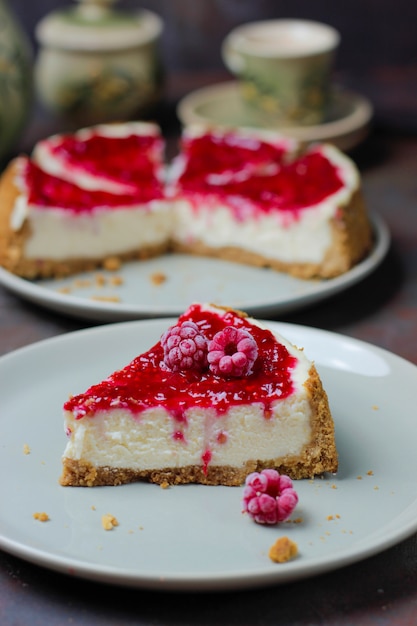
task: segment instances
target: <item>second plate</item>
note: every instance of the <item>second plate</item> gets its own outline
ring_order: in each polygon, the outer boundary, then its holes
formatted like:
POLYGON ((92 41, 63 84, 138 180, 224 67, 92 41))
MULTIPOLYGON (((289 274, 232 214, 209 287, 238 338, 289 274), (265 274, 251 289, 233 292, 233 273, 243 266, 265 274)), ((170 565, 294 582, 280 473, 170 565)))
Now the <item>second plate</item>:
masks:
POLYGON ((299 279, 268 269, 251 267, 221 260, 174 254, 145 261, 139 261, 125 264, 117 274, 102 272, 88 272, 60 280, 29 281, 18 277, 0 268, 0 284, 21 297, 51 310, 76 317, 103 322, 125 321, 150 317, 178 316, 194 301, 210 302, 239 309, 256 316, 269 317, 296 310, 320 301, 348 288, 363 279, 378 266, 386 255, 390 242, 390 234, 384 222, 379 217, 373 216, 375 246, 369 256, 345 274, 325 281, 299 279))

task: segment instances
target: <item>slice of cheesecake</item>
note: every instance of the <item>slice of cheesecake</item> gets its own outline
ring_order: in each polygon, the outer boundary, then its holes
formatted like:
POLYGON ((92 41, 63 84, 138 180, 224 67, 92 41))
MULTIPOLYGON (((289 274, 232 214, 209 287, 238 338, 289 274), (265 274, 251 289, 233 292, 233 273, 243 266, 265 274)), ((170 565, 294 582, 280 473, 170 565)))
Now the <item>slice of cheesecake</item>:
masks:
POLYGON ((240 312, 210 305, 194 304, 163 335, 157 343, 126 366, 84 392, 70 398, 65 404, 65 428, 68 440, 63 459, 62 485, 79 486, 114 485, 145 479, 160 484, 191 483, 241 485, 249 473, 266 468, 274 468, 294 478, 312 477, 323 472, 336 472, 338 464, 333 422, 327 397, 316 369, 303 352, 257 321, 240 312))

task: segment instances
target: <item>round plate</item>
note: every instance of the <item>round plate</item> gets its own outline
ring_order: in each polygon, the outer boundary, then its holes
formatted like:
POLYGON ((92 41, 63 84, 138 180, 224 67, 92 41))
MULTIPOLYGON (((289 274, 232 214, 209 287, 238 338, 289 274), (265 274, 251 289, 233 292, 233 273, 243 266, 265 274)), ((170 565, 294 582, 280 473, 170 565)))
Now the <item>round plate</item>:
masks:
POLYGON ((138 483, 114 487, 84 488, 61 487, 58 482, 66 439, 63 426, 62 405, 70 393, 79 393, 154 344, 173 319, 164 319, 112 324, 68 334, 20 349, 0 359, 0 391, 2 402, 0 417, 1 452, 0 464, 0 548, 30 562, 77 577, 126 586, 164 590, 215 590, 236 589, 288 582, 345 566, 386 549, 417 531, 417 456, 415 452, 417 429, 415 418, 417 367, 392 354, 365 343, 325 331, 288 324, 265 322, 299 346, 304 346, 307 355, 314 360, 327 391, 335 423, 340 465, 338 475, 294 482, 300 499, 290 521, 274 527, 259 526, 241 512, 242 488, 183 485, 162 489, 157 485, 138 483), (278 537, 285 535, 297 543, 299 553, 296 559, 280 565, 269 560, 268 550, 278 537), (104 531, 100 519, 105 513, 115 516, 120 524, 111 531, 104 531), (50 519, 43 524, 32 516, 44 511, 50 519))
POLYGON ((363 279, 381 263, 389 247, 390 235, 385 223, 378 217, 373 216, 375 245, 369 256, 346 273, 338 277, 324 281, 299 279, 272 270, 256 268, 221 260, 184 255, 169 255, 145 261, 124 264, 115 278, 120 278, 120 285, 114 282, 115 275, 104 271, 85 273, 61 280, 44 280, 34 282, 20 278, 0 268, 0 284, 23 298, 57 312, 95 321, 110 322, 143 318, 180 315, 192 301, 203 301, 236 308, 258 316, 269 317, 286 312, 296 310, 329 297, 347 288, 363 279))
MULTIPOLYGON (((319 125, 294 127, 288 128, 278 127, 274 129, 307 144, 316 141, 332 143, 342 150, 347 151, 359 144, 367 135, 369 123, 373 114, 373 108, 370 102, 364 97, 353 92, 335 89, 326 121, 319 125)), ((177 111, 178 116, 183 125, 200 124, 206 124, 229 127, 245 127, 270 128, 259 118, 248 118, 241 99, 237 82, 225 82, 197 90, 184 97, 178 104, 177 111)))

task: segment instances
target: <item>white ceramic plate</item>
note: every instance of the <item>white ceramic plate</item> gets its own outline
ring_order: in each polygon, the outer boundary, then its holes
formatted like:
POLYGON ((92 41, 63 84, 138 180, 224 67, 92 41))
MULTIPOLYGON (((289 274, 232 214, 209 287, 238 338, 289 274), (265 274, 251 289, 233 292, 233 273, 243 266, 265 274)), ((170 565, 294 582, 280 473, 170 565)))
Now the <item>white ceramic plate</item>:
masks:
POLYGON ((383 259, 388 249, 390 241, 389 231, 382 220, 375 216, 373 220, 375 236, 375 245, 370 255, 358 265, 343 275, 326 281, 301 280, 267 269, 262 269, 214 259, 177 255, 164 256, 154 259, 129 263, 123 266, 117 274, 124 282, 116 287, 112 282, 113 274, 100 271, 81 274, 62 280, 29 281, 18 277, 0 268, 0 284, 23 298, 58 312, 92 320, 106 322, 123 321, 147 317, 178 316, 192 301, 204 301, 233 307, 261 317, 272 317, 276 314, 298 309, 329 297, 360 281, 373 271, 383 259), (162 284, 155 284, 151 278, 162 274, 167 278, 162 284), (97 276, 104 277, 107 283, 100 286, 97 281, 97 276), (111 301, 115 297, 119 298, 117 302, 111 301))
POLYGON ((336 334, 295 325, 266 322, 305 350, 315 361, 327 390, 335 422, 341 469, 336 476, 295 482, 300 501, 291 519, 300 518, 300 523, 284 523, 276 527, 258 526, 241 513, 242 488, 193 485, 166 488, 142 483, 114 487, 88 488, 64 488, 57 484, 61 469, 60 458, 65 445, 61 407, 69 393, 80 392, 152 345, 173 320, 163 319, 108 325, 72 333, 23 348, 0 359, 1 412, 0 417, 0 548, 36 564, 74 576, 120 585, 167 590, 225 590, 288 582, 345 566, 384 550, 417 531, 417 425, 415 419, 417 367, 392 354, 371 345, 336 334), (283 534, 298 543, 299 557, 284 564, 273 564, 268 557, 268 548, 283 534), (116 517, 120 525, 110 531, 102 530, 101 515, 109 513, 116 517), (33 519, 34 512, 46 512, 51 520, 44 523, 33 519), (24 454, 25 443, 31 454, 24 454))
MULTIPOLYGON (((311 126, 304 126, 288 128, 278 127, 274 129, 291 136, 306 144, 317 141, 331 142, 342 150, 346 151, 350 150, 362 141, 368 133, 369 125, 373 115, 373 108, 370 102, 364 97, 354 92, 335 88, 327 118, 322 124, 311 126)), ((261 117, 254 114, 249 117, 243 106, 237 82, 233 81, 205 87, 186 95, 179 103, 177 109, 178 116, 183 125, 200 124, 207 124, 228 127, 243 127, 270 128, 261 117)))

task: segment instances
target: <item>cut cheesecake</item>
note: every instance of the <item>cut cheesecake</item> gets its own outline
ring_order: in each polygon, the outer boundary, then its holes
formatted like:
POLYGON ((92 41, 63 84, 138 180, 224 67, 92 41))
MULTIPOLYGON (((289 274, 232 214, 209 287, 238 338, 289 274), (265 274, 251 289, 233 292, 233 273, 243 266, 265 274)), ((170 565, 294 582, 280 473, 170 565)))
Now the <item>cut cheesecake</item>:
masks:
POLYGON ((315 367, 302 351, 257 321, 239 312, 210 305, 193 304, 154 346, 100 383, 69 399, 64 406, 65 429, 68 439, 63 458, 62 486, 116 485, 141 480, 162 484, 193 483, 232 485, 241 485, 249 473, 272 467, 296 479, 310 477, 326 472, 336 472, 338 465, 334 427, 327 396, 315 367))
POLYGON ((158 127, 152 124, 133 123, 99 126, 71 135, 55 136, 42 142, 35 148, 33 158, 19 157, 10 163, 0 182, 0 264, 10 271, 26 278, 62 276, 133 258, 145 258, 166 252, 171 230, 172 206, 166 201, 162 176, 162 142, 158 127))
POLYGON ((352 160, 331 145, 319 144, 297 153, 295 142, 283 138, 279 139, 273 133, 256 131, 212 131, 208 133, 206 129, 193 128, 184 133, 181 152, 175 166, 171 192, 176 200, 176 214, 173 237, 175 249, 185 252, 213 256, 258 266, 269 267, 303 278, 330 278, 345 272, 367 255, 372 245, 371 227, 362 197, 359 173, 352 160))
POLYGON ((145 258, 173 251, 210 256, 285 272, 301 278, 330 278, 344 273, 366 256, 372 247, 371 227, 362 198, 359 172, 351 160, 331 145, 317 145, 301 152, 295 141, 270 132, 243 130, 223 131, 206 128, 189 128, 184 131, 178 156, 168 168, 164 162, 164 143, 157 125, 150 123, 132 122, 94 126, 71 134, 51 136, 36 145, 31 157, 23 156, 13 160, 0 179, 0 264, 11 272, 27 278, 57 277, 102 266, 109 267, 130 259, 145 258))
POLYGON ((148 188, 153 184, 159 192, 164 168, 164 141, 161 136, 159 127, 155 124, 142 122, 129 122, 131 123, 104 124, 82 129, 72 134, 57 134, 40 141, 35 146, 32 156, 33 160, 45 171, 52 175, 69 181, 85 189, 98 190, 122 194, 135 194, 140 187, 148 188))

